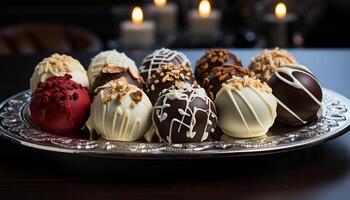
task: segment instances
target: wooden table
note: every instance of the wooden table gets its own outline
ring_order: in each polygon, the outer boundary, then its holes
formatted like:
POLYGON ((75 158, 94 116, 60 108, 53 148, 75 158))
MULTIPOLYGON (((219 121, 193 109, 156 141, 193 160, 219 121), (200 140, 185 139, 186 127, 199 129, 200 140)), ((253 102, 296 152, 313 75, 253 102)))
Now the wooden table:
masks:
MULTIPOLYGON (((143 160, 117 160, 87 157, 82 156, 41 151, 17 145, 1 138, 0 143, 0 199, 60 199, 64 198, 73 199, 92 199, 96 198, 105 199, 249 199, 333 199, 350 199, 350 133, 341 137, 316 147, 292 152, 263 156, 220 159, 200 160, 161 161, 143 160)), ((291 50, 301 64, 308 65, 320 81, 323 86, 336 91, 350 99, 350 66, 350 49, 317 49, 307 50, 291 50)), ((1 91, 0 101, 22 90, 29 88, 29 79, 35 65, 44 55, 39 56, 0 56, 1 91)), ((250 57, 256 54, 259 50, 244 50, 240 49, 235 51, 242 59, 245 65, 249 64, 250 57)), ((199 58, 203 51, 197 50, 183 50, 193 62, 199 58)), ((92 55, 75 55, 86 67, 92 55)), ((135 60, 139 63, 144 53, 133 53, 135 60)))

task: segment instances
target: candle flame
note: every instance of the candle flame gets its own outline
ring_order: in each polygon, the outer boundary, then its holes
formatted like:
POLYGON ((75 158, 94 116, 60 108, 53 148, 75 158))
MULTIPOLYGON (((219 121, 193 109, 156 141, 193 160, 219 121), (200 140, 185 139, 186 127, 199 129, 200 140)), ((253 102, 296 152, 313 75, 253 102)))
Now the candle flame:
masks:
POLYGON ((277 4, 275 8, 275 16, 279 19, 281 20, 285 18, 287 14, 287 8, 285 4, 281 2, 277 4))
POLYGON ((166 7, 167 1, 168 0, 154 0, 154 4, 157 6, 155 7, 162 8, 166 7))
POLYGON ((143 13, 142 9, 138 6, 137 6, 133 8, 132 13, 132 17, 131 15, 132 21, 135 24, 141 24, 143 21, 143 13))
POLYGON ((201 0, 200 4, 199 5, 199 14, 201 17, 205 17, 205 18, 210 16, 211 10, 211 6, 209 1, 207 0, 201 0))

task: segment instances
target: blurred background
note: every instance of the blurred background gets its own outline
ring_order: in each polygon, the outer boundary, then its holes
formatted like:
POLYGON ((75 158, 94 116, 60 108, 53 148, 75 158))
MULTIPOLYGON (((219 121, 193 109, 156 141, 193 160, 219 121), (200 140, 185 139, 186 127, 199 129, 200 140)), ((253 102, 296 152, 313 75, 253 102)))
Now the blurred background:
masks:
POLYGON ((109 0, 55 0, 45 1, 33 0, 29 1, 11 0, 2 0, 0 4, 0 55, 9 54, 29 54, 59 52, 63 53, 84 52, 90 53, 113 48, 125 50, 132 49, 151 49, 160 47, 177 48, 202 48, 219 47, 242 48, 284 47, 317 48, 323 47, 334 48, 350 47, 350 30, 346 22, 350 17, 350 0, 166 0, 141 0, 137 1, 109 0))

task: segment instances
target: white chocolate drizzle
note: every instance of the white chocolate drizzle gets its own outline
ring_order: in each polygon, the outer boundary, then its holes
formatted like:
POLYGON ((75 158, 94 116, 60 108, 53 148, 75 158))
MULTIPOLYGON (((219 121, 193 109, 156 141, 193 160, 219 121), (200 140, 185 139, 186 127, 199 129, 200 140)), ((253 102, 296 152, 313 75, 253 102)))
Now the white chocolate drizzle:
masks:
MULTIPOLYGON (((172 143, 172 133, 180 133, 182 127, 187 128, 186 135, 187 138, 194 138, 198 134, 202 134, 201 141, 203 141, 207 139, 209 135, 209 132, 213 132, 216 130, 212 127, 213 125, 213 120, 217 121, 217 116, 212 110, 213 103, 210 99, 206 94, 203 88, 192 88, 188 83, 184 88, 178 89, 172 87, 167 90, 162 92, 160 98, 158 99, 162 99, 162 103, 154 108, 157 119, 161 122, 167 119, 168 115, 165 111, 165 109, 171 107, 169 101, 174 100, 185 101, 186 105, 184 109, 180 108, 176 111, 182 116, 180 120, 176 118, 171 119, 170 126, 168 134, 165 139, 167 143, 172 143), (198 133, 194 128, 197 123, 196 113, 201 112, 206 113, 206 124, 202 133, 198 133), (207 109, 199 108, 195 106, 191 109, 190 104, 198 98, 203 100, 207 106, 207 109), (190 117, 190 123, 186 124, 184 121, 186 117, 190 117), (173 130, 173 127, 177 122, 179 125, 177 130, 173 130)), ((155 126, 156 133, 162 142, 162 140, 158 128, 155 126)))
POLYGON ((215 101, 219 114, 219 125, 225 134, 232 137, 247 138, 255 137, 264 135, 272 125, 276 116, 276 111, 277 103, 274 97, 267 85, 263 87, 256 87, 258 84, 247 84, 250 82, 254 82, 255 79, 243 81, 245 79, 236 76, 237 80, 224 85, 217 94, 215 101), (239 80, 240 78, 243 84, 238 87, 239 80))
POLYGON ((190 66, 190 62, 188 59, 183 53, 165 48, 161 48, 161 49, 155 51, 151 54, 144 58, 142 66, 140 68, 140 74, 145 74, 147 75, 145 81, 148 81, 153 72, 155 71, 162 66, 168 64, 172 62, 175 62, 172 64, 177 64, 186 65, 190 66), (145 64, 146 63, 150 62, 147 65, 146 67, 145 64))
POLYGON ((139 139, 150 129, 151 125, 151 121, 152 105, 150 101, 147 96, 143 92, 143 97, 140 102, 136 104, 132 107, 130 106, 133 99, 131 96, 131 91, 128 91, 123 100, 118 100, 118 91, 116 94, 112 95, 110 100, 106 101, 104 99, 111 93, 112 87, 108 87, 101 90, 95 98, 91 107, 91 120, 90 124, 102 138, 109 140, 124 141, 134 141, 139 139))
MULTIPOLYGON (((288 64, 290 65, 286 65, 286 67, 278 68, 275 73, 278 79, 294 88, 303 90, 314 102, 320 106, 323 104, 304 86, 298 79, 294 77, 293 72, 299 72, 305 74, 313 79, 319 84, 318 80, 315 78, 307 68, 301 65, 292 65, 288 64), (283 73, 289 76, 292 80, 293 81, 290 81, 283 77, 280 73, 283 73)), ((302 123, 305 124, 308 122, 304 120, 293 111, 286 105, 276 97, 277 103, 298 120, 302 123)))

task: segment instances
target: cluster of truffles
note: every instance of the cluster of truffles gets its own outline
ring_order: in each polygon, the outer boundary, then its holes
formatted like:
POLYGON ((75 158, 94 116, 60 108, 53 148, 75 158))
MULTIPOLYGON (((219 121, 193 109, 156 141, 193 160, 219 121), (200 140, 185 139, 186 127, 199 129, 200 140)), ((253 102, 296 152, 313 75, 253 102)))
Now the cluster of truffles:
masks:
POLYGON ((299 126, 312 122, 317 118, 321 108, 322 98, 322 89, 316 78, 307 67, 300 65, 290 53, 281 49, 265 50, 253 57, 247 69, 243 66, 239 57, 225 49, 216 49, 208 50, 197 62, 193 73, 189 59, 183 53, 168 49, 162 48, 145 57, 139 70, 135 63, 123 53, 112 50, 102 52, 93 57, 87 71, 77 60, 69 56, 56 54, 44 59, 36 66, 30 82, 30 86, 32 93, 32 99, 29 106, 32 120, 42 130, 58 134, 66 134, 81 130, 85 124, 91 133, 95 133, 105 140, 126 141, 134 141, 146 138, 153 142, 178 143, 204 142, 214 140, 217 133, 221 129, 225 137, 248 138, 264 136, 273 125, 299 126))

